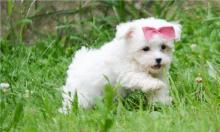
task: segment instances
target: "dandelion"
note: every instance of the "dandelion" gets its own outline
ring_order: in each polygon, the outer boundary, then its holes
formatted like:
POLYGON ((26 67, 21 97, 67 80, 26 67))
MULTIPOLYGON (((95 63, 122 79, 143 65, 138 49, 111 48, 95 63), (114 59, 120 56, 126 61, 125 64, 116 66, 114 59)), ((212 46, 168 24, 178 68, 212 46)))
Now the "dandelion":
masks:
POLYGON ((195 78, 195 81, 198 83, 202 83, 202 79, 203 81, 202 77, 199 76, 195 78))
POLYGON ((7 83, 0 83, 0 90, 3 90, 1 91, 6 92, 10 85, 7 83))
POLYGON ((197 44, 193 44, 189 47, 191 47, 192 51, 195 51, 197 47, 197 44))

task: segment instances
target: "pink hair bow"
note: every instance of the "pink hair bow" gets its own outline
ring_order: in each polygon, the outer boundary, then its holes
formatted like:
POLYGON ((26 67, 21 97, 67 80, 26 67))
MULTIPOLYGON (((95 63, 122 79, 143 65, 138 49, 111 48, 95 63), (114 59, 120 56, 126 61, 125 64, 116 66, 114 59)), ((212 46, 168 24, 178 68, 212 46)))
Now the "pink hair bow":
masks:
POLYGON ((166 27, 161 27, 158 29, 156 29, 152 27, 143 27, 142 29, 144 33, 145 38, 148 40, 152 39, 154 35, 158 34, 165 38, 169 40, 175 39, 175 32, 173 27, 172 26, 168 26, 166 27))

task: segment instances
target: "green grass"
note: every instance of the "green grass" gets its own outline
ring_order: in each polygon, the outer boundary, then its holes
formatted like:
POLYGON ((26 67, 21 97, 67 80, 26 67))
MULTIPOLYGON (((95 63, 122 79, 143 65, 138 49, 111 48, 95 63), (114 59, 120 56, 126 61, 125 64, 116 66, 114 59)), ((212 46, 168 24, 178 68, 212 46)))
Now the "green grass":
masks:
MULTIPOLYGON (((67 46, 63 41, 67 36, 62 39, 55 37, 49 37, 46 39, 37 41, 31 45, 26 45, 23 43, 13 43, 2 38, 0 46, 0 82, 6 82, 10 84, 10 88, 5 90, 0 90, 0 131, 29 131, 33 132, 52 131, 145 131, 170 131, 215 132, 220 131, 220 31, 220 23, 219 12, 210 7, 206 8, 199 7, 191 8, 185 11, 175 9, 175 16, 159 16, 163 18, 179 20, 183 27, 182 40, 175 44, 175 50, 173 62, 170 72, 170 76, 171 94, 174 99, 174 104, 169 107, 160 105, 156 106, 146 105, 145 95, 137 91, 124 100, 116 102, 112 98, 115 93, 112 89, 114 86, 107 84, 103 103, 100 99, 94 109, 84 110, 75 106, 72 113, 68 115, 61 115, 57 110, 61 105, 61 91, 60 87, 64 84, 67 68, 71 61, 72 54, 83 45, 91 47, 100 47, 103 43, 112 39, 115 31, 113 25, 110 29, 110 22, 116 23, 114 19, 110 17, 108 19, 108 24, 100 20, 105 19, 98 17, 85 22, 85 23, 94 30, 89 30, 84 37, 81 33, 69 34, 71 43, 67 46), (202 77, 202 83, 196 81, 196 77, 202 77), (192 48, 192 44, 196 44, 196 48, 192 48)), ((122 5, 116 5, 115 13, 117 11, 119 21, 128 19, 123 17, 122 5)), ((161 14, 157 7, 156 14, 161 14)))

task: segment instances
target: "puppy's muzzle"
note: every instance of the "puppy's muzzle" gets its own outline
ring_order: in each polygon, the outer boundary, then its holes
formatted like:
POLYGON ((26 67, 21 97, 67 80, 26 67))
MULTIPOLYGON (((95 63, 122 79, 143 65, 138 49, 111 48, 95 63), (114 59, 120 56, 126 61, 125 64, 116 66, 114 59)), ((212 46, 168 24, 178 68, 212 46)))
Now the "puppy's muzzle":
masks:
POLYGON ((155 60, 157 64, 160 64, 162 60, 161 58, 156 58, 155 60))

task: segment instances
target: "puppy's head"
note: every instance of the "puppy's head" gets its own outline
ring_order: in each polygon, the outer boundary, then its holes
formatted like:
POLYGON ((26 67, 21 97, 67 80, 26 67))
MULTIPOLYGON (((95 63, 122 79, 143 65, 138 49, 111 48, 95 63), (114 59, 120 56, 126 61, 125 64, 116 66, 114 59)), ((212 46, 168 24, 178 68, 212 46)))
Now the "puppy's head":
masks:
POLYGON ((127 57, 135 61, 146 71, 147 71, 152 74, 159 73, 165 68, 170 65, 172 58, 173 44, 175 40, 180 40, 181 31, 181 27, 182 26, 177 23, 173 22, 168 22, 164 20, 152 18, 147 18, 149 19, 141 19, 118 25, 117 28, 116 39, 121 40, 122 40, 126 48, 127 57))

